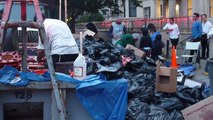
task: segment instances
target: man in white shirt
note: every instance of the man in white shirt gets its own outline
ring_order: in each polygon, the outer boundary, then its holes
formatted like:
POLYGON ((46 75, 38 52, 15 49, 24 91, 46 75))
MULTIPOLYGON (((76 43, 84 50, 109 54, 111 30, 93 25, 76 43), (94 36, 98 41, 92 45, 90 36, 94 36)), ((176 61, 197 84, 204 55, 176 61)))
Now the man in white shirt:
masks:
POLYGON ((210 30, 213 26, 211 25, 213 24, 208 21, 207 20, 207 15, 206 14, 202 14, 201 16, 202 22, 202 34, 201 39, 202 53, 202 59, 207 59, 209 56, 209 41, 207 37, 207 35, 210 31, 210 30))
POLYGON ((168 22, 164 27, 163 30, 167 30, 166 31, 169 35, 170 40, 172 44, 173 47, 174 45, 175 49, 178 44, 179 40, 179 36, 180 32, 179 34, 179 28, 177 24, 175 23, 174 22, 174 18, 170 18, 169 20, 169 24, 168 22))
MULTIPOLYGON (((43 22, 46 35, 47 37, 50 45, 50 49, 53 62, 55 69, 56 67, 56 63, 59 62, 63 62, 74 61, 77 57, 79 53, 79 49, 75 40, 68 26, 65 22, 55 19, 46 19, 44 18, 45 16, 43 14, 44 22, 43 22)), ((41 61, 44 56, 44 51, 43 46, 40 41, 38 47, 38 58, 37 56, 38 61, 41 61)))

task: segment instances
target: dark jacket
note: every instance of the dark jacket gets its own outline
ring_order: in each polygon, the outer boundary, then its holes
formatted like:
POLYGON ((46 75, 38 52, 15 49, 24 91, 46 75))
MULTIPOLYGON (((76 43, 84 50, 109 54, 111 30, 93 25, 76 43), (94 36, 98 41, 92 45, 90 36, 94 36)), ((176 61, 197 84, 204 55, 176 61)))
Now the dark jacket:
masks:
POLYGON ((159 33, 156 37, 155 41, 154 42, 155 45, 153 49, 156 50, 159 55, 162 54, 162 48, 166 47, 165 46, 165 45, 161 39, 162 39, 162 35, 160 34, 159 33))
POLYGON ((148 29, 147 28, 143 28, 142 30, 142 34, 143 36, 140 41, 140 49, 144 50, 143 49, 144 47, 148 47, 152 48, 152 41, 148 33, 148 29))

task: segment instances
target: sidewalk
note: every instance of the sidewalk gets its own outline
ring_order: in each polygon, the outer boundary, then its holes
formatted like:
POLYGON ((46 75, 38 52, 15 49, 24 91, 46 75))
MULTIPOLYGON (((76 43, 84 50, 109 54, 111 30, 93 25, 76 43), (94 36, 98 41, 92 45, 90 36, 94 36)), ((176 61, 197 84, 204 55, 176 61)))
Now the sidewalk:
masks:
MULTIPOLYGON (((205 72, 205 68, 207 60, 203 60, 199 61, 201 62, 200 64, 201 68, 199 68, 198 64, 197 67, 195 75, 192 79, 200 82, 205 82, 207 86, 208 84, 209 86, 209 81, 210 83, 208 75, 205 75, 204 72, 205 72)), ((176 53, 179 58, 177 61, 179 61, 180 64, 180 59, 182 58, 180 58, 183 53, 184 48, 185 44, 184 42, 184 44, 180 44, 177 48, 177 53, 176 53)), ((213 37, 211 40, 210 38, 210 43, 209 47, 210 45, 209 49, 210 47, 209 53, 210 51, 209 56, 210 58, 213 57, 213 37)), ((171 51, 170 54, 168 60, 170 60, 171 56, 171 51)), ((187 35, 185 36, 184 37, 189 36, 187 35)), ((183 36, 181 37, 183 38, 183 36)))
MULTIPOLYGON (((196 73, 194 77, 194 79, 202 82, 206 82, 206 83, 208 86, 210 81, 208 80, 210 80, 208 76, 209 75, 204 75, 203 72, 204 74, 205 67, 207 60, 201 60, 201 69, 197 69, 196 73)), ((210 51, 209 56, 210 58, 213 57, 213 39, 210 39, 210 43, 209 48, 210 48, 209 53, 210 51)))
POLYGON ((207 84, 205 85, 209 85, 209 81, 210 83, 208 75, 206 75, 204 74, 205 70, 205 67, 207 60, 202 60, 200 61, 201 63, 200 62, 201 68, 197 68, 195 76, 192 78, 197 81, 204 82, 207 84))

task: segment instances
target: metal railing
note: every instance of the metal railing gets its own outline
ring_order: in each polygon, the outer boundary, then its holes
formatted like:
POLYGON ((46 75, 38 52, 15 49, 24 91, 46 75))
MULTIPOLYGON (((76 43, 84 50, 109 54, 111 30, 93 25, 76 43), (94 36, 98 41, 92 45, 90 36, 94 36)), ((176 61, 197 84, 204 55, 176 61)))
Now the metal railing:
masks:
MULTIPOLYGON (((122 20, 125 24, 126 28, 130 31, 135 31, 133 32, 140 30, 145 24, 146 21, 148 23, 146 24, 152 23, 157 27, 155 28, 161 29, 163 28, 165 24, 169 22, 169 18, 162 18, 150 19, 146 20, 142 18, 126 18, 122 20)), ((174 19, 176 24, 178 25, 181 32, 189 32, 191 31, 192 23, 193 22, 192 17, 175 17, 174 19)), ((97 29, 109 29, 110 26, 113 21, 107 20, 106 20, 102 22, 92 22, 96 25, 97 29)), ((76 29, 81 29, 85 28, 85 27, 87 23, 77 23, 76 25, 76 29)))

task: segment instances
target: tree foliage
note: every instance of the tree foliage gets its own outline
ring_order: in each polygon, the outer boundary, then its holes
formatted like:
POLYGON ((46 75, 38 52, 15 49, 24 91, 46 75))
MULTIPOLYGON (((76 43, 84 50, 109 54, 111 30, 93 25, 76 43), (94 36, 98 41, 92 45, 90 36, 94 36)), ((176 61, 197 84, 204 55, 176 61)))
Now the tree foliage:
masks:
MULTIPOLYGON (((82 15, 84 12, 97 13, 101 8, 105 7, 114 8, 112 11, 112 14, 118 14, 120 13, 119 9, 120 5, 119 7, 117 3, 118 0, 67 0, 68 4, 68 16, 72 17, 71 18, 71 27, 73 32, 76 32, 74 31, 75 29, 75 21, 78 15, 82 15)), ((141 1, 139 0, 129 0, 132 2, 137 6, 141 6, 141 1)), ((125 0, 122 0, 123 4, 125 0)))
POLYGON ((87 13, 81 16, 80 15, 80 19, 79 17, 77 21, 79 23, 89 22, 100 21, 104 21, 104 19, 103 15, 97 12, 98 13, 87 13))

